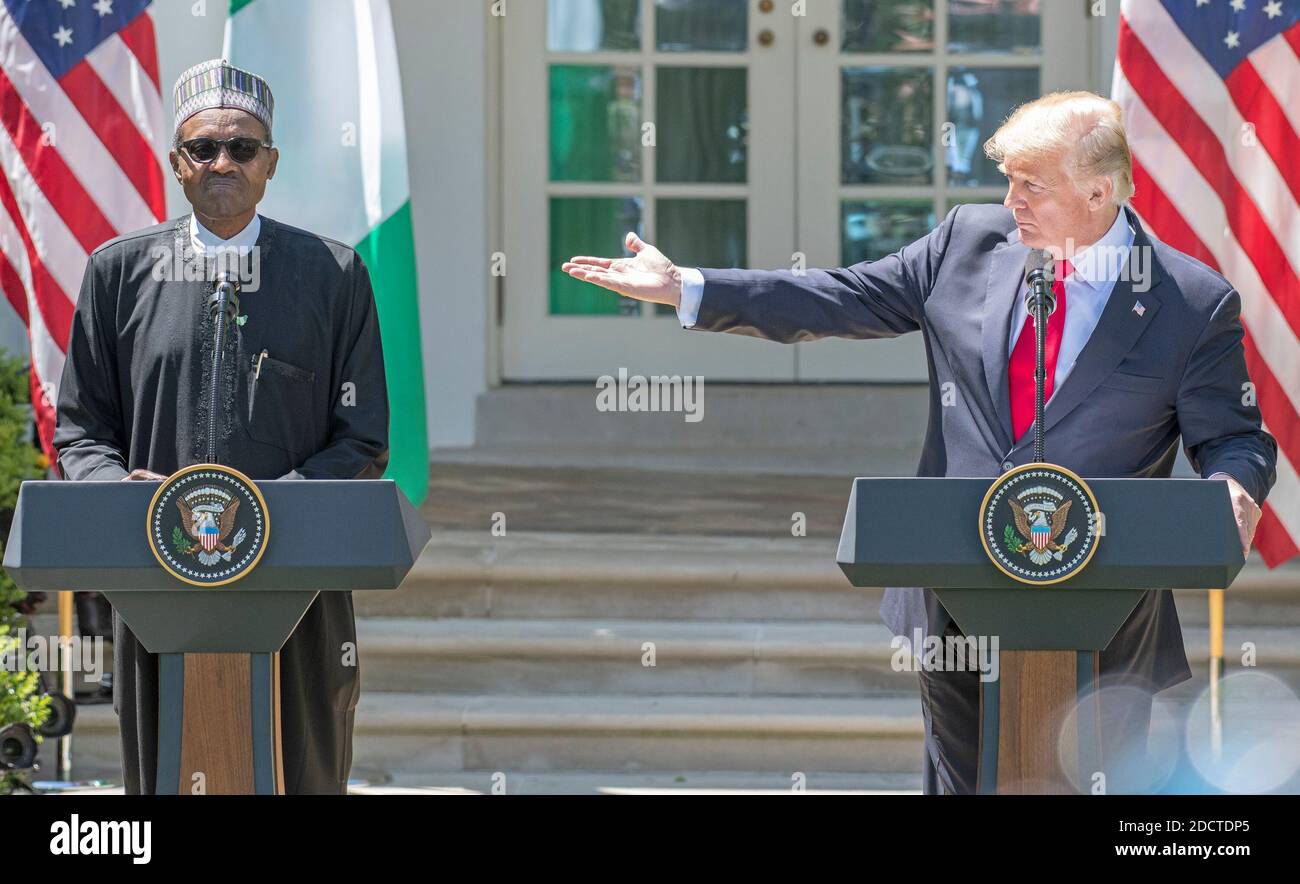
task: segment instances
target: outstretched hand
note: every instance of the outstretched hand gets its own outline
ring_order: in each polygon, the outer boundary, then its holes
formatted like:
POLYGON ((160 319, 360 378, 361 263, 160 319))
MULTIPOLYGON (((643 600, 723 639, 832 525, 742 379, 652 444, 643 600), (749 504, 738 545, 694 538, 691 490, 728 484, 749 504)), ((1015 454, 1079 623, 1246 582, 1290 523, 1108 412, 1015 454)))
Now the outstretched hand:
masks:
POLYGON ((590 282, 635 300, 669 305, 675 308, 679 305, 681 294, 681 275, 677 267, 654 246, 644 242, 633 232, 629 232, 625 240, 627 247, 634 253, 634 257, 612 259, 577 255, 563 264, 561 269, 576 279, 590 282))

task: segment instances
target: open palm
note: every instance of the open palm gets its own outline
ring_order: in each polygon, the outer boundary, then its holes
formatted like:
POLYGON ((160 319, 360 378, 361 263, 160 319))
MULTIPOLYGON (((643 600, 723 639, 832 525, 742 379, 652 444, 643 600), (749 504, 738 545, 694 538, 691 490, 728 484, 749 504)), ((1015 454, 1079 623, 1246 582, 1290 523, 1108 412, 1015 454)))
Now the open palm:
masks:
POLYGON ((634 253, 633 257, 616 259, 585 256, 574 256, 560 268, 574 278, 593 283, 617 293, 636 300, 677 306, 680 300, 681 285, 679 272, 675 265, 655 247, 642 241, 635 233, 628 232, 625 245, 634 253))

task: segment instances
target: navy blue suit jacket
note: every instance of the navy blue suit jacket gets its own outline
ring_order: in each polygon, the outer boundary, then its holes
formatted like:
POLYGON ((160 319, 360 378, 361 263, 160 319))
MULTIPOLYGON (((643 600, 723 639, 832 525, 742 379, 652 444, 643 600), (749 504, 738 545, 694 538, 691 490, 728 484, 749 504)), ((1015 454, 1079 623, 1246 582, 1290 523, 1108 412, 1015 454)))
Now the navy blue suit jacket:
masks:
MULTIPOLYGON (((705 284, 695 329, 738 333, 789 343, 831 336, 866 339, 921 332, 928 357, 930 390, 929 419, 917 476, 993 477, 1033 459, 1033 428, 1018 441, 1012 438, 1007 356, 1014 299, 1020 290, 1028 247, 1021 242, 1011 212, 1003 206, 971 204, 956 207, 933 232, 880 260, 832 270, 782 271, 702 269, 705 284), (950 382, 957 392, 954 404, 941 405, 941 390, 950 382)), ((1261 505, 1275 480, 1277 442, 1262 428, 1259 410, 1248 395, 1239 294, 1218 272, 1146 234, 1135 216, 1124 208, 1136 233, 1127 273, 1113 289, 1098 323, 1071 371, 1044 410, 1046 459, 1089 477, 1169 477, 1180 440, 1192 465, 1205 477, 1220 471, 1235 477, 1261 505)), ((1176 611, 1169 591, 1148 592, 1103 655, 1163 688, 1189 677, 1176 611)), ((880 611, 888 627, 909 637, 916 627, 940 635, 951 618, 927 588, 888 588, 880 611)))

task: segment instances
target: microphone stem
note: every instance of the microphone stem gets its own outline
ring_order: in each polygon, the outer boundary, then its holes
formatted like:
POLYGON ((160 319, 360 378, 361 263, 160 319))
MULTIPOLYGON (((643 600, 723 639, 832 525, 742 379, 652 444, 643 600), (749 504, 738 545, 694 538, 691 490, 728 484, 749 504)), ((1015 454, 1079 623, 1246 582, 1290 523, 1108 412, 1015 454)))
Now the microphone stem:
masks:
POLYGON ((1045 462, 1044 439, 1044 426, 1045 346, 1047 313, 1043 299, 1040 297, 1035 300, 1035 408, 1034 462, 1045 462))
POLYGON ((214 335, 214 350, 212 363, 208 418, 207 463, 216 463, 216 445, 218 396, 223 355, 226 317, 227 286, 223 283, 218 288, 215 316, 216 327, 214 335))

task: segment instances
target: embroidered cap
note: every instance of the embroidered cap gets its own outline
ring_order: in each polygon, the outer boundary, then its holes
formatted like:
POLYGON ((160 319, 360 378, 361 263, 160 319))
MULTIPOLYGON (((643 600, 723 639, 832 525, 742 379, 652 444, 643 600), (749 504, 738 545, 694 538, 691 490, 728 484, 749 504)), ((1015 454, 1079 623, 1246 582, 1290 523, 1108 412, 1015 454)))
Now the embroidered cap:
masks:
POLYGON ((194 66, 182 73, 174 86, 175 124, 174 141, 179 138, 180 129, 185 120, 203 110, 214 108, 234 108, 246 111, 262 122, 267 132, 267 140, 271 141, 271 134, 274 99, 270 88, 266 81, 256 75, 230 65, 225 59, 213 59, 194 66))

